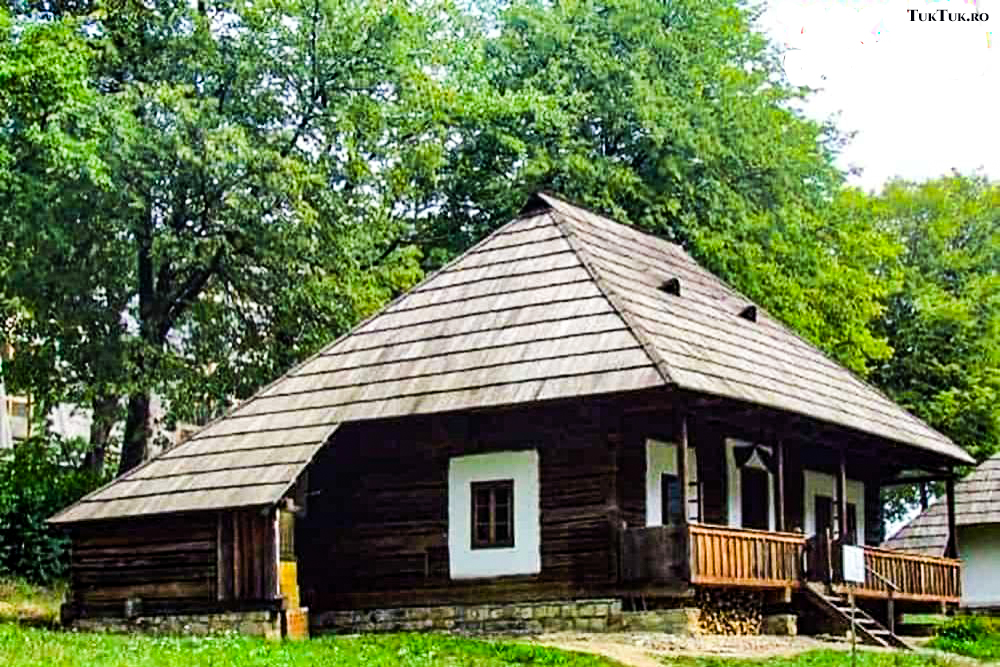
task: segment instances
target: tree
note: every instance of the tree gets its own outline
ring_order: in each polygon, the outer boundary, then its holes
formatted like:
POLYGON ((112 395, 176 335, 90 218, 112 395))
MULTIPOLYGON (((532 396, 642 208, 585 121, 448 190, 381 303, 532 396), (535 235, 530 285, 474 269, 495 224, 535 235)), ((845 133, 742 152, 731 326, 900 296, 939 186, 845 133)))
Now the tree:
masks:
MULTIPOLYGON (((5 299, 17 300, 29 315, 8 325, 18 347, 11 384, 53 383, 60 398, 88 393, 127 404, 120 473, 143 460, 150 441, 150 395, 154 391, 171 400, 179 416, 244 395, 420 277, 419 252, 394 240, 413 214, 409 195, 441 160, 438 82, 430 75, 447 44, 435 22, 448 17, 429 4, 415 10, 402 2, 343 2, 327 0, 208 5, 177 0, 149 5, 127 2, 77 18, 5 20, 13 50, 27 50, 36 35, 45 35, 53 52, 68 44, 76 60, 65 68, 66 89, 52 92, 68 108, 54 149, 37 128, 52 124, 47 112, 25 96, 2 140, 9 156, 5 173, 19 185, 3 191, 1 232, 16 266, 3 287, 5 299), (71 165, 60 165, 61 151, 78 145, 87 149, 71 165), (87 177, 64 193, 80 174, 77 162, 88 166, 87 177)), ((5 80, 4 93, 24 80, 16 73, 5 80)))
POLYGON ((996 212, 1000 203, 1000 187, 981 176, 955 174, 920 184, 899 181, 888 184, 872 202, 867 214, 899 239, 903 251, 899 258, 900 286, 892 295, 887 310, 879 325, 894 347, 894 356, 876 369, 875 380, 899 401, 944 432, 982 461, 1000 447, 1000 290, 1000 217, 996 212))
POLYGON ((666 3, 637 0, 586 0, 549 3, 519 0, 497 16, 499 30, 463 71, 470 77, 481 76, 506 104, 480 109, 463 119, 461 139, 450 154, 449 178, 442 177, 443 204, 432 235, 443 239, 436 256, 448 256, 512 216, 530 191, 545 187, 686 246, 707 266, 848 366, 862 373, 890 352, 885 340, 872 331, 871 322, 880 314, 888 286, 873 271, 893 249, 881 233, 847 219, 830 219, 830 206, 844 179, 831 160, 842 139, 831 127, 807 120, 795 110, 808 91, 790 86, 782 74, 776 52, 752 26, 753 15, 735 0, 678 0, 666 3))
MULTIPOLYGON (((871 379, 895 400, 955 441, 981 462, 1000 447, 1000 265, 1000 187, 981 176, 954 174, 921 183, 893 181, 874 196, 848 189, 839 196, 836 208, 844 215, 883 232, 897 245, 898 251, 879 271, 879 276, 894 276, 885 312, 875 323, 875 331, 889 342, 894 354, 874 367, 871 379)), ((892 520, 902 519, 918 498, 917 488, 900 488, 887 496, 887 516, 892 520)))
POLYGON ((116 416, 115 385, 120 372, 121 354, 112 348, 121 340, 121 316, 127 302, 118 284, 101 284, 94 279, 105 272, 104 263, 123 260, 96 252, 95 240, 112 231, 90 213, 112 185, 107 164, 101 159, 99 146, 106 137, 104 127, 114 124, 113 113, 89 85, 92 53, 72 22, 16 22, 0 9, 0 114, 8 121, 0 141, 0 235, 3 244, 0 259, 3 338, 21 352, 4 370, 14 387, 30 387, 42 411, 65 398, 94 408, 90 468, 102 468, 103 450, 116 416), (69 242, 77 234, 79 242, 69 242))

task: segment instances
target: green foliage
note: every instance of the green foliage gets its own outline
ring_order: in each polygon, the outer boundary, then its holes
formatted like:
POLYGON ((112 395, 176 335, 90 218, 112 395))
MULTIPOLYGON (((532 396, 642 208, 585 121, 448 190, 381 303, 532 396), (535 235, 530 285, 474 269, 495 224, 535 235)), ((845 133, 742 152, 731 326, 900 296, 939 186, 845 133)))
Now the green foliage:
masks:
POLYGON ((414 634, 315 639, 307 642, 275 642, 231 636, 205 639, 132 637, 54 632, 21 628, 11 625, 0 625, 0 663, 13 667, 24 667, 42 664, 63 667, 203 667, 238 664, 242 667, 312 667, 316 665, 364 667, 429 667, 443 665, 461 665, 465 667, 503 667, 511 665, 556 665, 568 667, 614 667, 615 663, 593 656, 506 642, 489 642, 425 634, 414 634))
POLYGON ((981 177, 954 175, 920 184, 893 182, 867 204, 872 224, 882 227, 898 240, 903 250, 897 261, 902 282, 889 299, 889 308, 878 324, 893 345, 894 355, 876 369, 873 378, 893 397, 961 444, 980 460, 992 454, 1000 444, 1000 320, 1000 221, 995 214, 1000 202, 1000 187, 981 177))
MULTIPOLYGON (((871 379, 892 398, 947 435, 981 461, 1000 448, 1000 219, 995 215, 1000 202, 1000 186, 980 176, 955 174, 919 184, 903 182, 891 182, 878 195, 868 196, 848 190, 837 201, 844 215, 888 235, 900 250, 878 271, 891 287, 885 312, 874 324, 874 330, 889 341, 894 353, 874 367, 871 379)), ((888 510, 889 519, 900 517, 915 498, 915 489, 894 492, 888 510)))
POLYGON ((113 408, 128 397, 121 470, 139 463, 149 443, 149 394, 164 396, 179 419, 217 411, 233 398, 244 397, 421 277, 420 252, 402 237, 414 213, 411 201, 442 161, 441 87, 432 74, 449 46, 448 7, 430 3, 293 0, 222 6, 176 0, 149 5, 130 2, 98 7, 83 17, 41 21, 32 13, 5 20, 4 86, 8 123, 0 134, 1 177, 17 187, 0 188, 0 229, 6 337, 18 351, 9 368, 11 389, 31 391, 51 402, 66 401, 113 408), (58 85, 31 86, 31 77, 58 85))
POLYGON ((938 649, 985 660, 1000 660, 1000 619, 981 616, 959 616, 940 627, 930 646, 938 649))
POLYGON ((489 109, 471 108, 442 182, 445 200, 437 232, 456 251, 513 215, 531 190, 549 189, 653 233, 684 243, 701 262, 853 369, 861 371, 890 352, 883 338, 872 333, 870 322, 880 314, 888 287, 875 270, 894 249, 883 235, 846 217, 830 219, 830 203, 843 178, 831 161, 841 138, 829 127, 810 121, 794 110, 808 91, 788 85, 773 47, 752 27, 753 13, 734 0, 657 3, 640 0, 588 0, 550 4, 527 0, 514 2, 498 16, 499 34, 487 40, 479 58, 467 68, 503 102, 489 109))
POLYGON ((48 525, 45 520, 98 486, 103 480, 90 472, 79 470, 80 445, 41 438, 34 438, 18 445, 10 459, 0 461, 0 576, 14 576, 38 583, 49 583, 65 575, 68 565, 69 540, 60 529, 48 525))

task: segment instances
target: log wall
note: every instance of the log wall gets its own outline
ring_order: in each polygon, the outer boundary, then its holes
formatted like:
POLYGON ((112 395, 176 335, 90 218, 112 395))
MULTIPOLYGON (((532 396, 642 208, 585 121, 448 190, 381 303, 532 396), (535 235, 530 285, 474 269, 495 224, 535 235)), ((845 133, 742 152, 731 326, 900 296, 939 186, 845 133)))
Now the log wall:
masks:
POLYGON ((77 525, 71 532, 72 546, 67 614, 73 617, 124 616, 128 599, 138 601, 136 612, 145 615, 209 612, 246 607, 275 601, 277 588, 274 558, 273 521, 269 512, 257 508, 232 512, 212 512, 130 519, 77 525))
POLYGON ((141 597, 144 611, 173 608, 177 604, 209 604, 216 598, 217 522, 215 513, 208 514, 88 524, 75 528, 72 535, 69 601, 77 608, 77 615, 124 615, 125 600, 141 597))
POLYGON ((313 487, 306 516, 297 523, 300 582, 304 604, 314 612, 391 605, 451 603, 480 598, 490 589, 490 600, 543 599, 547 596, 599 591, 617 585, 620 530, 616 529, 624 513, 633 521, 642 504, 644 462, 619 437, 622 412, 612 404, 576 402, 536 409, 359 424, 342 428, 309 469, 313 487), (451 581, 449 571, 447 508, 449 459, 455 456, 518 449, 539 450, 541 553, 541 574, 486 581, 451 581))

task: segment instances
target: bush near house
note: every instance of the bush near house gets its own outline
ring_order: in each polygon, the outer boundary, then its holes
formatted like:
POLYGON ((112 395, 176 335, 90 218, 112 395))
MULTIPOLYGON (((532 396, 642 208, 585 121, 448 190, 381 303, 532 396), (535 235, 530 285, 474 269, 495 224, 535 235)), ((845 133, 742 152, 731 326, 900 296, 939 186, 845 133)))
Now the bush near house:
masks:
POLYGON ((928 644, 934 648, 984 660, 1000 660, 1000 618, 992 618, 984 616, 960 616, 939 627, 935 638, 928 644))
POLYGON ((79 468, 79 445, 56 438, 43 436, 17 444, 12 457, 0 461, 0 577, 21 578, 36 584, 49 584, 65 576, 68 565, 68 540, 61 529, 47 525, 47 519, 101 484, 104 480, 93 473, 79 468))

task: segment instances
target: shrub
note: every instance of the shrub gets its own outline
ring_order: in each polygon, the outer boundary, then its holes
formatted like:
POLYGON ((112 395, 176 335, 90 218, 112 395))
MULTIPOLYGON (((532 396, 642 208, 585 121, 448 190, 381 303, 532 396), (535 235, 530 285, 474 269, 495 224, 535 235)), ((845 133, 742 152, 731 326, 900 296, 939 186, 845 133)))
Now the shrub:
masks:
POLYGON ((20 577, 35 583, 48 583, 64 576, 68 565, 68 539, 61 529, 48 525, 46 519, 98 486, 103 480, 91 472, 80 470, 78 464, 79 445, 49 436, 33 438, 17 445, 12 457, 0 462, 0 576, 20 577))
POLYGON ((959 616, 940 626, 937 631, 936 637, 931 641, 930 646, 943 650, 963 655, 985 659, 1000 659, 1000 619, 978 616, 959 616))

